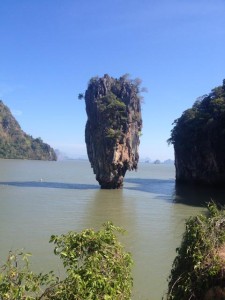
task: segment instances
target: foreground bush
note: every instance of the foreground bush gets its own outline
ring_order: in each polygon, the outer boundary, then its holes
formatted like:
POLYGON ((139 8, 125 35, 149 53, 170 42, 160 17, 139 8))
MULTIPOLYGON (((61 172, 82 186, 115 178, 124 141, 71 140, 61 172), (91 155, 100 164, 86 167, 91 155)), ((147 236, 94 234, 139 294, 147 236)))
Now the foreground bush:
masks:
POLYGON ((61 300, 111 300, 126 300, 130 299, 133 281, 131 275, 132 260, 130 254, 125 252, 124 248, 119 242, 115 233, 117 232, 122 233, 122 229, 108 222, 104 224, 102 229, 98 231, 87 229, 80 233, 70 232, 64 235, 51 237, 50 242, 55 244, 54 253, 62 259, 67 275, 65 279, 61 280, 51 272, 44 274, 34 274, 30 269, 29 264, 28 255, 22 253, 10 253, 7 262, 1 266, 0 273, 0 299, 3 300, 44 300, 48 299, 61 300))
POLYGON ((220 300, 225 299, 225 217, 225 213, 224 209, 219 210, 215 204, 208 204, 208 215, 199 215, 188 219, 186 223, 186 228, 181 245, 177 250, 177 256, 173 262, 173 266, 169 280, 169 286, 167 300, 220 300))
POLYGON ((8 258, 5 264, 0 267, 0 300, 21 300, 48 299, 44 298, 46 286, 53 286, 57 281, 55 277, 51 271, 47 274, 36 274, 31 271, 29 265, 29 259, 30 254, 26 254, 21 251, 17 251, 13 252, 9 252, 8 258))

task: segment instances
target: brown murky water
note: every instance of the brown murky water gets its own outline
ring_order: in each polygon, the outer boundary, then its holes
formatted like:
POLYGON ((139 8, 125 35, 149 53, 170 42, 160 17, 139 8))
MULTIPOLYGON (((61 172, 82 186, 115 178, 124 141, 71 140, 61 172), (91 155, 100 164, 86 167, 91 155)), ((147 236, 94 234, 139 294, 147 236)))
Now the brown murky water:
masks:
POLYGON ((134 276, 134 292, 133 299, 156 300, 161 299, 167 288, 166 280, 169 274, 172 262, 175 256, 175 248, 179 245, 184 229, 184 222, 186 218, 203 210, 202 203, 214 197, 218 199, 222 198, 222 194, 215 191, 208 191, 204 189, 176 188, 174 180, 175 174, 174 165, 157 165, 141 163, 137 172, 128 172, 126 176, 123 190, 100 190, 88 161, 75 161, 53 162, 13 160, 0 160, 0 261, 4 261, 9 250, 23 248, 33 254, 32 267, 38 271, 47 271, 53 269, 62 273, 60 263, 53 253, 53 246, 48 243, 51 234, 60 234, 72 230, 79 231, 85 228, 93 227, 97 229, 103 223, 109 220, 113 221, 115 225, 121 226, 126 229, 128 233, 121 240, 132 254, 135 264, 133 272, 134 276), (196 200, 201 202, 196 206, 196 200))

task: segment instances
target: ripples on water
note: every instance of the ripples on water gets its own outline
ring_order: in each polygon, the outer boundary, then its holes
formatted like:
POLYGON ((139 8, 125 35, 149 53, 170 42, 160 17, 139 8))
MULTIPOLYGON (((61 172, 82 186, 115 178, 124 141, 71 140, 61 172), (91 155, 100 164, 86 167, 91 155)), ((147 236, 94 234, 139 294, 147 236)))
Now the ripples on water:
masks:
POLYGON ((115 225, 121 226, 127 230, 127 234, 121 240, 131 252, 135 262, 134 271, 134 294, 133 299, 156 300, 161 299, 167 287, 166 278, 168 277, 175 254, 175 248, 179 245, 184 229, 184 223, 185 219, 204 210, 205 203, 211 198, 222 203, 224 192, 211 189, 181 186, 177 187, 174 180, 175 174, 173 165, 165 165, 139 164, 138 172, 127 172, 123 190, 101 190, 87 161, 46 162, 36 161, 8 160, 0 160, 1 175, 0 173, 0 259, 4 260, 9 249, 24 248, 33 253, 33 267, 39 271, 47 271, 51 269, 61 272, 61 264, 52 252, 53 247, 48 242, 50 235, 64 233, 70 230, 78 231, 90 227, 98 228, 103 223, 109 220, 113 221, 115 225))

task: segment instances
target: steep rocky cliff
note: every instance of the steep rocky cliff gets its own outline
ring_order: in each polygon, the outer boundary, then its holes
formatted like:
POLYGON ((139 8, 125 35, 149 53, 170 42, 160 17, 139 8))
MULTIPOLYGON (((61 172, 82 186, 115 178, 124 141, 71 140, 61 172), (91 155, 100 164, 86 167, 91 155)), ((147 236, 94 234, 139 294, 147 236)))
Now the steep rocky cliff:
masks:
POLYGON ((176 178, 177 182, 205 184, 215 186, 224 186, 225 182, 225 79, 223 85, 215 88, 207 95, 205 95, 197 100, 191 109, 184 111, 181 117, 176 120, 169 142, 174 145, 175 155, 176 178))
POLYGON ((130 80, 125 76, 115 79, 105 74, 102 78, 95 77, 91 79, 85 94, 86 111, 88 116, 85 132, 85 139, 87 147, 87 151, 90 162, 97 180, 102 188, 108 189, 113 188, 120 188, 123 184, 123 179, 127 170, 137 169, 139 157, 138 153, 139 139, 141 132, 142 124, 141 113, 139 81, 130 80))
POLYGON ((19 159, 47 160, 56 160, 56 155, 53 149, 49 145, 45 143, 39 138, 35 139, 25 133, 21 128, 18 122, 13 116, 10 111, 8 107, 4 105, 0 99, 0 158, 19 159))

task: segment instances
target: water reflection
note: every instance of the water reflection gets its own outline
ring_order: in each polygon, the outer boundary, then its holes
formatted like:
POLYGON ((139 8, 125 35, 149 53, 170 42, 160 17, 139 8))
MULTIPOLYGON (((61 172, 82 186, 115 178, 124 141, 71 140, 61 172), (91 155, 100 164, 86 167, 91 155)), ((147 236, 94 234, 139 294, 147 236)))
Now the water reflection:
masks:
MULTIPOLYGON (((164 200, 168 202, 180 203, 195 206, 205 206, 210 200, 225 205, 225 188, 214 188, 205 186, 201 186, 181 184, 176 184, 175 179, 157 179, 135 178, 126 178, 124 188, 123 190, 138 191, 154 194, 160 200, 164 200)), ((72 183, 60 182, 53 182, 43 181, 39 181, 8 181, 0 182, 0 186, 9 186, 31 188, 65 189, 78 190, 97 190, 95 198, 95 201, 102 201, 100 205, 102 207, 117 203, 118 208, 122 202, 123 196, 122 190, 112 190, 109 194, 109 191, 101 190, 97 184, 72 183)))
POLYGON ((165 285, 167 275, 167 271, 170 266, 171 258, 167 256, 172 254, 170 250, 174 248, 173 242, 170 241, 172 227, 170 223, 171 218, 170 214, 171 206, 175 205, 171 202, 170 204, 163 201, 158 201, 157 195, 148 193, 141 194, 136 185, 137 181, 130 180, 129 184, 134 186, 127 187, 128 181, 123 190, 101 190, 95 191, 92 201, 88 202, 86 208, 86 221, 89 222, 88 227, 94 227, 98 226, 110 219, 116 226, 120 226, 127 230, 127 234, 119 240, 121 241, 131 253, 135 262, 133 270, 134 282, 133 299, 159 299, 163 292, 162 290, 165 285), (150 277, 150 282, 147 281, 150 277))
POLYGON ((83 190, 90 189, 99 189, 99 186, 90 184, 81 184, 71 183, 53 182, 46 182, 41 180, 39 181, 28 181, 20 182, 22 181, 4 182, 0 182, 0 185, 4 185, 11 186, 19 187, 43 188, 48 188, 67 189, 79 189, 83 190))
POLYGON ((175 183, 173 179, 152 179, 134 178, 129 178, 124 181, 126 182, 134 184, 136 186, 128 187, 124 187, 131 190, 136 190, 149 193, 158 194, 166 196, 170 196, 174 189, 174 183, 175 183))
POLYGON ((153 179, 133 178, 129 178, 124 182, 126 182, 133 185, 131 186, 125 186, 125 190, 126 189, 134 191, 143 192, 154 194, 154 197, 159 200, 164 200, 167 202, 173 202, 173 198, 175 186, 175 181, 172 179, 153 179))
POLYGON ((225 204, 225 189, 219 188, 215 188, 204 186, 187 185, 183 184, 175 184, 175 189, 173 197, 175 203, 181 203, 194 206, 204 206, 209 202, 213 200, 213 201, 221 204, 225 204))
POLYGON ((89 220, 91 226, 98 224, 98 226, 102 225, 105 221, 112 221, 115 225, 127 228, 133 227, 137 216, 135 214, 135 200, 131 195, 128 200, 126 193, 122 189, 118 190, 105 190, 97 189, 93 195, 92 200, 88 204, 86 208, 88 215, 87 219, 89 220))
POLYGON ((183 184, 177 184, 174 179, 155 179, 133 178, 129 178, 124 181, 132 186, 125 186, 124 188, 129 190, 145 192, 153 194, 160 200, 165 200, 168 202, 179 203, 187 205, 205 207, 207 203, 213 200, 215 202, 224 205, 225 203, 225 188, 216 188, 204 186, 189 185, 183 184))

